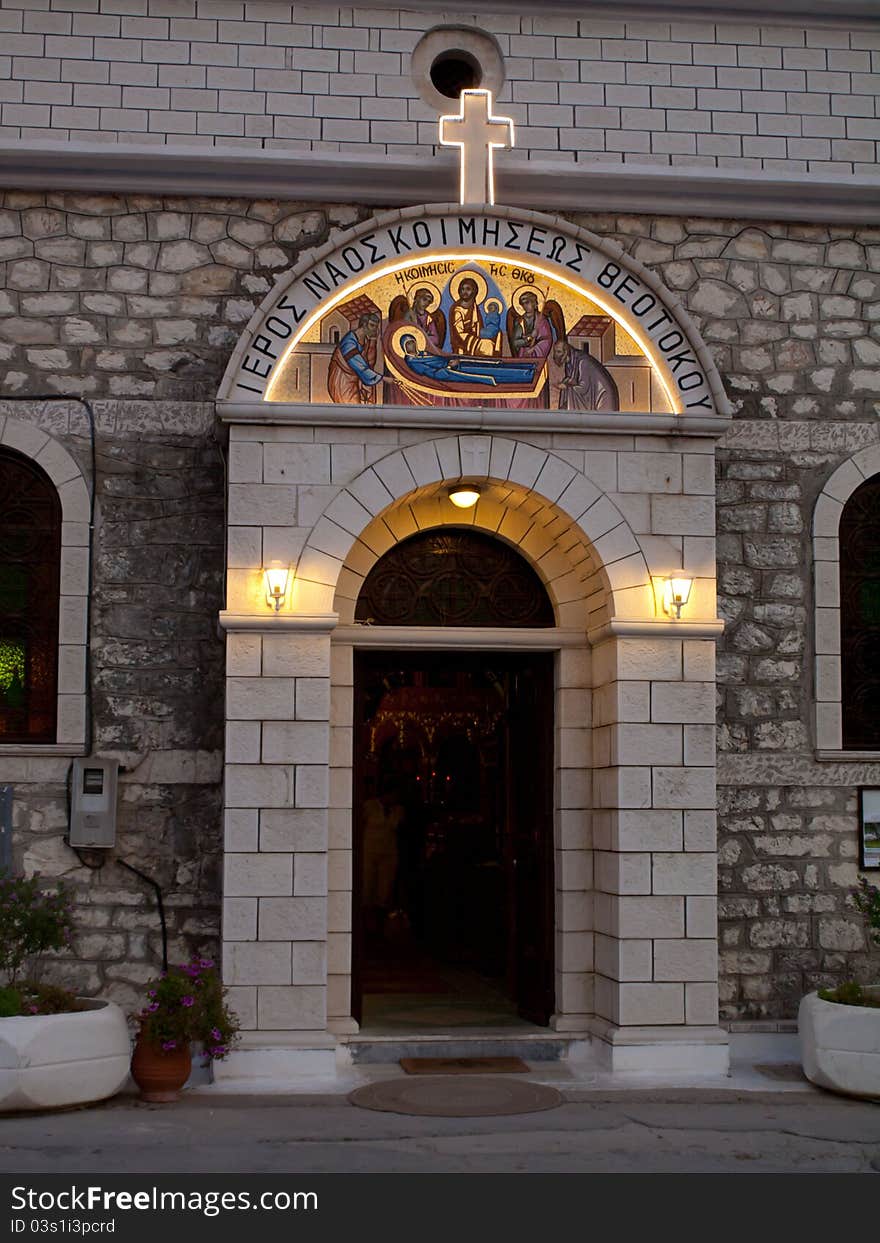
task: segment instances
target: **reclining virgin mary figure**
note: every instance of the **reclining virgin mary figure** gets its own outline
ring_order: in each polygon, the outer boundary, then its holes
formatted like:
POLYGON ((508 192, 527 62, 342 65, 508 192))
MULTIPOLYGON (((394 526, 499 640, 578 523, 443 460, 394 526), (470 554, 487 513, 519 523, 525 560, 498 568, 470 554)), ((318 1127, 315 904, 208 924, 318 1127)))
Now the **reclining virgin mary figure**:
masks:
POLYGON ((419 350, 415 336, 407 334, 401 337, 399 344, 404 354, 407 367, 417 375, 432 380, 456 384, 475 384, 492 387, 502 384, 532 384, 535 378, 536 363, 525 363, 506 359, 480 358, 432 353, 419 350))

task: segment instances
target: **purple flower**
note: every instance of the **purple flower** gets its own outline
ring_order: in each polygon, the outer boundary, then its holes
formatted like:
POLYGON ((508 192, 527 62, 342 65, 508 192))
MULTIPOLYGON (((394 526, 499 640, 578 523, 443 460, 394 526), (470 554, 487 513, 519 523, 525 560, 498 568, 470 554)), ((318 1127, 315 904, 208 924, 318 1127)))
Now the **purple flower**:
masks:
POLYGON ((146 1008, 148 1013, 152 1013, 156 1012, 159 1008, 159 1003, 154 1001, 146 1008))
POLYGON ((150 989, 147 993, 148 997, 153 998, 157 997, 156 996, 156 990, 150 989))
POLYGON ((205 959, 199 959, 199 966, 203 969, 208 969, 213 968, 214 964, 213 960, 205 959))
POLYGON ((213 1046, 208 1049, 209 1056, 217 1058, 224 1056, 227 1051, 225 1047, 221 1045, 213 1046))
POLYGON ((176 1049, 177 1045, 177 1041, 173 1040, 169 1040, 162 1043, 162 1051, 170 1051, 176 1049))
POLYGON ((222 1041, 222 1033, 217 1027, 212 1028, 210 1034, 213 1039, 218 1042, 222 1041))
POLYGON ((181 1005, 185 1007, 191 1007, 194 1003, 194 999, 191 995, 187 995, 181 998, 181 1005))

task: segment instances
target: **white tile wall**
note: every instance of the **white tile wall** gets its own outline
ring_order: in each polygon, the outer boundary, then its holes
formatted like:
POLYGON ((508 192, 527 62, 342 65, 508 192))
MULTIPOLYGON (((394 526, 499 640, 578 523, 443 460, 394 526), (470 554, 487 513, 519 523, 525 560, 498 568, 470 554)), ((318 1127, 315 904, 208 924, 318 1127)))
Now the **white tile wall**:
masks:
POLYGON ((880 133, 880 31, 683 22, 467 14, 340 8, 228 0, 2 0, 0 10, 0 141, 69 140, 202 147, 336 151, 407 158, 434 151, 435 115, 419 98, 410 76, 410 53, 425 30, 446 23, 477 25, 493 34, 502 49, 507 77, 499 100, 518 123, 518 151, 507 159, 642 164, 853 175, 876 174, 880 133))

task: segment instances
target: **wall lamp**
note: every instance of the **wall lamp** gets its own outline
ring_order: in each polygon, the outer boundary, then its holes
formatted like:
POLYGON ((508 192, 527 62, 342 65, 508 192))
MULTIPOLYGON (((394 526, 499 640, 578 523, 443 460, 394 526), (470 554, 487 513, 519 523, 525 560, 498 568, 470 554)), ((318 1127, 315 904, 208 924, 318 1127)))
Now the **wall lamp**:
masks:
POLYGON ((263 570, 267 603, 274 608, 276 612, 280 610, 287 594, 290 572, 289 566, 285 566, 276 561, 263 570))
POLYGON ((680 619, 682 607, 687 604, 694 581, 693 577, 677 574, 664 578, 662 586, 662 602, 664 611, 671 617, 680 619))
POLYGON ((448 494, 450 501, 459 508, 465 509, 473 507, 478 501, 481 495, 481 491, 479 487, 469 484, 459 484, 449 489, 448 494))

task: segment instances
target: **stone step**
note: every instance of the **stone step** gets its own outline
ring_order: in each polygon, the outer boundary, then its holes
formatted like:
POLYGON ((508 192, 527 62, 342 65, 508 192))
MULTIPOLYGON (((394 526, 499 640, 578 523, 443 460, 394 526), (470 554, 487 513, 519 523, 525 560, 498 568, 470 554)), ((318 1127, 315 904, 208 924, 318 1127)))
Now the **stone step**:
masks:
POLYGON ((569 1038, 560 1036, 482 1035, 465 1036, 458 1034, 448 1037, 385 1037, 355 1036, 348 1039, 346 1043, 355 1064, 394 1063, 405 1057, 518 1057, 527 1062, 540 1062, 556 1061, 564 1057, 571 1042, 569 1038))

